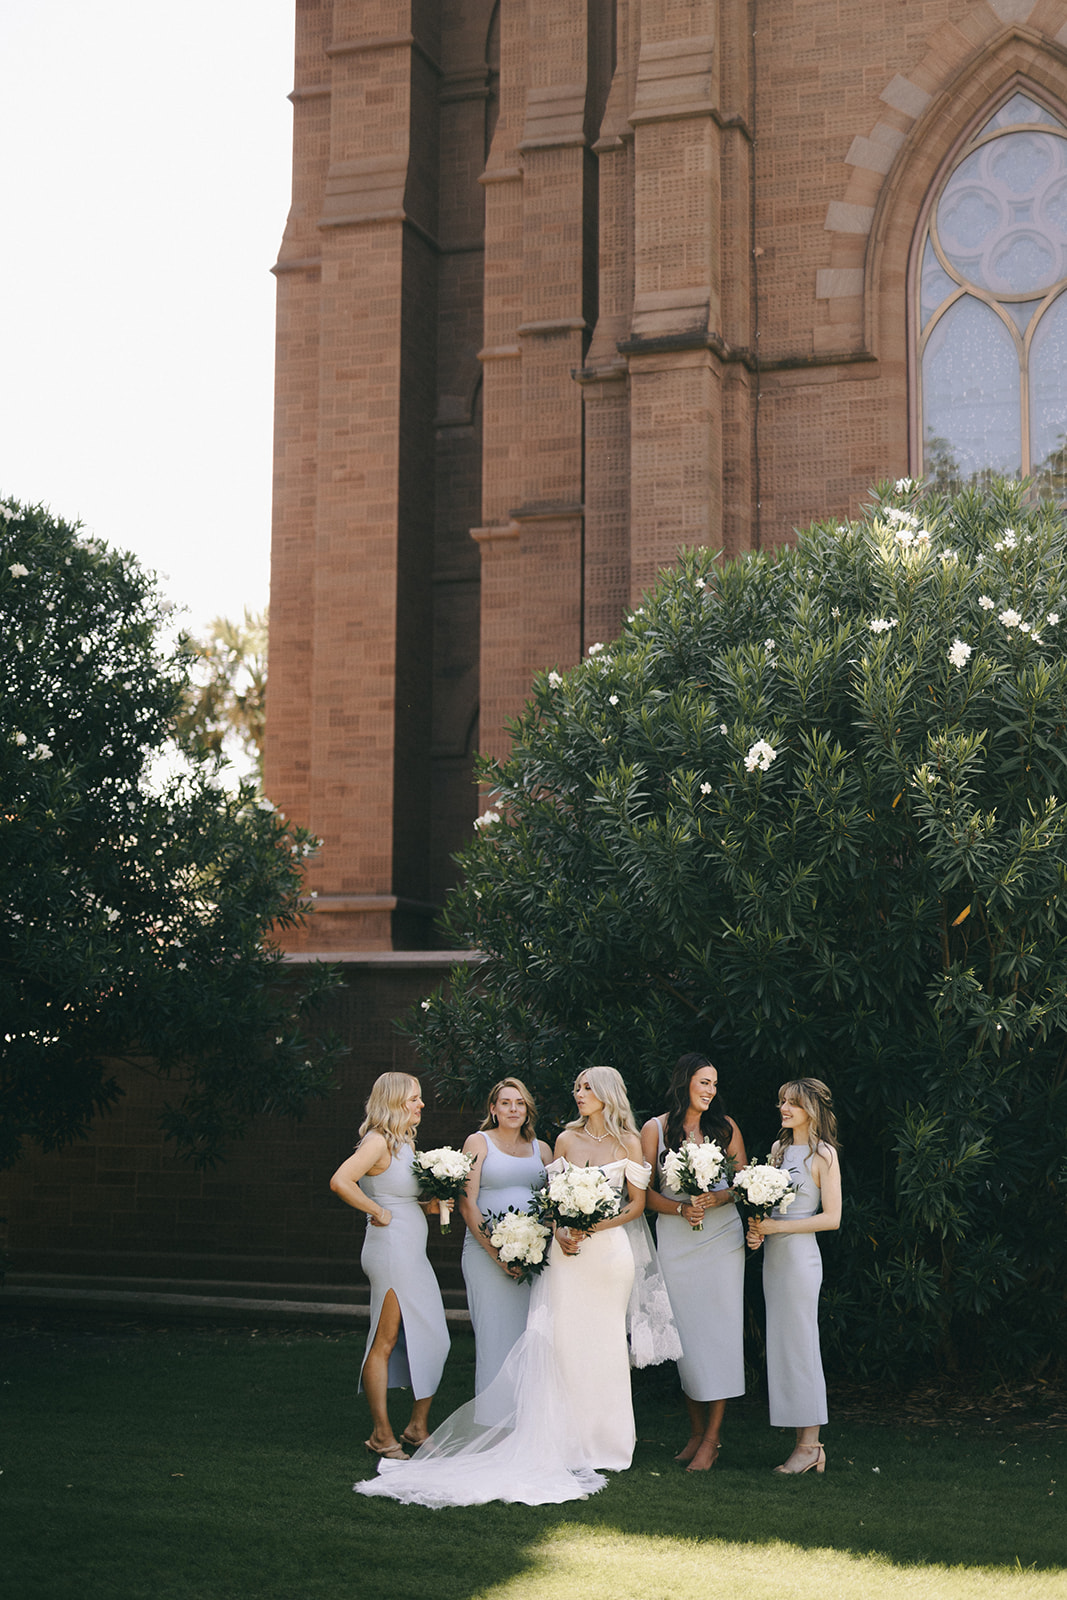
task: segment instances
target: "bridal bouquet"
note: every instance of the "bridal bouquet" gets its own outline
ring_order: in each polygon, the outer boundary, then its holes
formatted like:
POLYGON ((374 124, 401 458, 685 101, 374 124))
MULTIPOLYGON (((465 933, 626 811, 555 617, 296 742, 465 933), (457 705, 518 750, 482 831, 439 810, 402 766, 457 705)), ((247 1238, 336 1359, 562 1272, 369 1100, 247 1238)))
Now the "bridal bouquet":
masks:
POLYGON ((415 1153, 414 1170, 422 1199, 438 1199, 440 1206, 440 1227, 444 1231, 449 1229, 451 1208, 454 1202, 463 1191, 474 1163, 475 1157, 450 1147, 442 1147, 428 1151, 415 1153))
MULTIPOLYGON (((724 1175, 729 1176, 729 1159, 716 1141, 710 1141, 699 1144, 686 1140, 679 1149, 666 1152, 662 1162, 664 1177, 671 1188, 690 1197, 709 1192, 724 1175)), ((702 1217, 689 1225, 695 1231, 703 1231, 702 1217)))
POLYGON ((533 1194, 535 1212, 543 1223, 586 1233, 597 1221, 617 1216, 621 1208, 619 1196, 599 1167, 580 1167, 567 1164, 562 1172, 553 1176, 545 1187, 533 1194))
POLYGON ((739 1207, 745 1216, 765 1219, 776 1206, 783 1215, 798 1194, 786 1171, 770 1164, 752 1163, 739 1171, 733 1179, 733 1186, 739 1193, 739 1207))
POLYGON ((519 1267, 516 1282, 528 1283, 547 1266, 547 1249, 552 1231, 531 1214, 509 1207, 505 1214, 487 1214, 482 1225, 502 1263, 519 1267))

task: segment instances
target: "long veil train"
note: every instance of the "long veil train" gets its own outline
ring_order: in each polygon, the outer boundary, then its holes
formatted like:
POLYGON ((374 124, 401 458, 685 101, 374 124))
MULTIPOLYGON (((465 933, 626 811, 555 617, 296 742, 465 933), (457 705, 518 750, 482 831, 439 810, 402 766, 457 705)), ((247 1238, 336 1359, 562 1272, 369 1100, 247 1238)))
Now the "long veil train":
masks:
MULTIPOLYGON (((408 1462, 381 1461, 377 1477, 355 1484, 358 1493, 432 1507, 479 1504, 498 1499, 529 1504, 558 1503, 595 1493, 607 1480, 592 1460, 560 1377, 550 1279, 559 1262, 535 1280, 526 1331, 515 1345, 492 1384, 443 1422, 408 1462)), ((635 1271, 627 1318, 631 1363, 639 1367, 678 1357, 681 1352, 667 1294, 644 1217, 638 1217, 624 1229, 634 1255, 635 1271)), ((647 1168, 636 1168, 647 1184, 647 1168)))

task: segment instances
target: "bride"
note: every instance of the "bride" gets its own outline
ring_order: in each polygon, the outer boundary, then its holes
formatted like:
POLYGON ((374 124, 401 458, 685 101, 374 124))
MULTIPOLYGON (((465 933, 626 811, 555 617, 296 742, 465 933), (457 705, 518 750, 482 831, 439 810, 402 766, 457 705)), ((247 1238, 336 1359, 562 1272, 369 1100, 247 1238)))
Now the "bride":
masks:
POLYGON ((535 1280, 527 1328, 494 1381, 437 1429, 408 1462, 381 1461, 378 1477, 355 1484, 356 1492, 435 1507, 481 1503, 496 1499, 533 1504, 556 1503, 588 1495, 605 1485, 604 1470, 620 1471, 630 1466, 635 1440, 629 1367, 676 1358, 680 1348, 643 1215, 650 1168, 642 1161, 639 1135, 621 1076, 612 1068, 595 1066, 580 1074, 573 1089, 579 1116, 559 1134, 549 1176, 570 1164, 600 1166, 620 1197, 620 1212, 579 1234, 560 1227, 550 1248, 548 1269, 535 1280))

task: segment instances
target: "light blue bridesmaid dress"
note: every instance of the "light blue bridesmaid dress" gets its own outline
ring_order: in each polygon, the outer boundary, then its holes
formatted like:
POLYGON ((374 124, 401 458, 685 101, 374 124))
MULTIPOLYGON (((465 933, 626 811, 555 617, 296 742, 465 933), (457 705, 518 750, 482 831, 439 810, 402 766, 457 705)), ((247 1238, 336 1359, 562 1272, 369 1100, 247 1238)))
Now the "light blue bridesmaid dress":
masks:
MULTIPOLYGON (((727 1204, 705 1212, 703 1230, 696 1230, 682 1217, 659 1213, 655 1216, 657 1249, 683 1351, 677 1367, 684 1394, 698 1403, 741 1396, 745 1391, 743 1340, 743 1301, 745 1258, 744 1228, 735 1205, 727 1204)), ((685 1202, 688 1198, 667 1186, 662 1170, 665 1142, 662 1120, 657 1118, 658 1139, 657 1188, 666 1199, 685 1202)), ((725 1181, 715 1187, 726 1188, 725 1181)))
MULTIPOLYGON (((818 1301, 822 1278, 821 1255, 816 1234, 773 1234, 764 1239, 763 1281, 767 1323, 766 1346, 771 1426, 808 1427, 827 1423, 826 1389, 821 1358, 818 1321, 818 1301)), ((781 1165, 799 1191, 785 1216, 791 1221, 814 1215, 821 1207, 821 1193, 811 1173, 811 1154, 807 1145, 788 1144, 781 1165)))
MULTIPOLYGON (((526 1327, 532 1284, 519 1284, 505 1273, 468 1230, 464 1241, 461 1263, 476 1342, 475 1392, 480 1394, 498 1373, 506 1357, 526 1327)), ((477 1205, 483 1216, 501 1214, 510 1208, 528 1212, 531 1207, 531 1193, 545 1183, 545 1167, 536 1143, 528 1156, 511 1156, 498 1149, 489 1133, 481 1132, 488 1148, 480 1172, 477 1205)))
POLYGON ((414 1148, 403 1144, 383 1173, 360 1179, 362 1191, 392 1213, 390 1223, 384 1228, 372 1225, 368 1218, 360 1262, 371 1286, 371 1317, 364 1362, 373 1342, 386 1293, 392 1288, 399 1302, 402 1321, 401 1334, 389 1360, 388 1387, 412 1387, 416 1399, 429 1398, 437 1391, 450 1343, 439 1284, 426 1255, 427 1219, 417 1200, 419 1191, 413 1168, 414 1148))

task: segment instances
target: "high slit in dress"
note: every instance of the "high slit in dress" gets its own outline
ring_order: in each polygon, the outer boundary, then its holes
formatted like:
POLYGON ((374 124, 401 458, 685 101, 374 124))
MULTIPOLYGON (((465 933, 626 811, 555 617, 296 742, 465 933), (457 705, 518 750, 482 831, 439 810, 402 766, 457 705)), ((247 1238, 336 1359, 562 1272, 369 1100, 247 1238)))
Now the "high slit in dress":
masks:
POLYGON ((418 1203, 418 1185, 413 1170, 414 1148, 403 1144, 383 1173, 361 1178, 362 1191, 392 1214, 387 1227, 376 1227, 368 1219, 360 1263, 371 1287, 370 1326, 363 1364, 373 1344, 386 1294, 392 1288, 400 1306, 401 1332, 388 1363, 388 1387, 412 1387, 415 1399, 427 1399, 436 1393, 450 1345, 440 1288, 426 1254, 427 1218, 418 1203))

